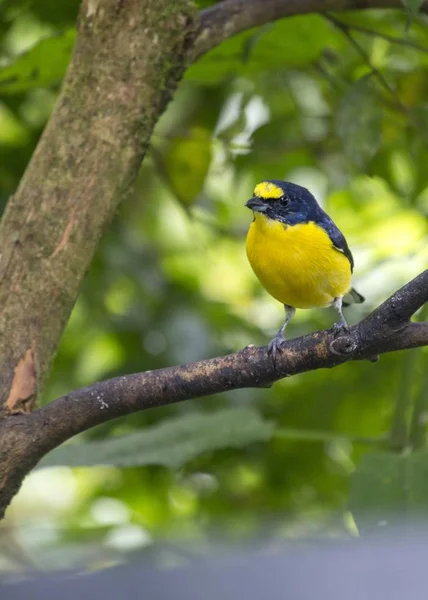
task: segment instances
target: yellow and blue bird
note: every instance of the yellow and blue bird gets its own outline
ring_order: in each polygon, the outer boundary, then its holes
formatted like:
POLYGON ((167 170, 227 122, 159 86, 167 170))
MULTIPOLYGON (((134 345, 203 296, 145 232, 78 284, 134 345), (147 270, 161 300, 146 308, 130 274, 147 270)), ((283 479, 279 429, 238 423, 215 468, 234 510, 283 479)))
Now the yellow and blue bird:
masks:
POLYGON ((247 235, 246 248, 248 258, 254 272, 265 289, 285 306, 285 322, 270 343, 268 349, 274 356, 284 341, 284 331, 297 309, 334 306, 340 317, 333 327, 337 329, 348 328, 341 306, 363 302, 364 298, 350 285, 354 262, 345 238, 329 216, 324 212, 310 192, 299 185, 279 180, 266 180, 256 185, 253 197, 245 203, 253 212, 253 219, 247 235))

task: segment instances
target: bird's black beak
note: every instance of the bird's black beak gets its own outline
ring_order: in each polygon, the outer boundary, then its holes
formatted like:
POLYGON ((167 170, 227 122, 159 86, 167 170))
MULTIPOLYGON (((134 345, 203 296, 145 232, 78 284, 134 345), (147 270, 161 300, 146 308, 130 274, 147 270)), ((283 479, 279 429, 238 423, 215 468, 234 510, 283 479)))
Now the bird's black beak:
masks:
POLYGON ((260 198, 256 197, 252 197, 251 199, 246 202, 245 206, 255 212, 265 213, 268 209, 268 205, 265 201, 260 198))

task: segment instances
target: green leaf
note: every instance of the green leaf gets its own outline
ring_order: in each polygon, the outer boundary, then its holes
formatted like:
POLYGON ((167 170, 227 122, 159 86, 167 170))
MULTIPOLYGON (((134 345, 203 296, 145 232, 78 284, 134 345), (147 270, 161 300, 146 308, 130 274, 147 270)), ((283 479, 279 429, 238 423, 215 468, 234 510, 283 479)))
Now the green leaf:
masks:
POLYGON ((35 88, 48 87, 60 83, 63 77, 69 61, 76 34, 74 28, 70 28, 62 34, 46 38, 42 40, 25 53, 17 57, 11 64, 0 70, 0 94, 9 94, 20 93, 35 88))
POLYGON ((369 78, 365 77, 354 83, 341 99, 338 109, 335 126, 336 132, 344 145, 345 154, 362 168, 375 154, 379 148, 382 140, 382 111, 380 102, 369 78))
POLYGON ((424 2, 424 0, 402 0, 402 1, 407 12, 410 18, 413 18, 418 15, 419 12, 424 2))
POLYGON ((375 525, 381 525, 397 520, 402 521, 405 514, 410 514, 414 517, 423 510, 428 510, 428 453, 426 450, 405 454, 399 454, 383 452, 365 454, 352 477, 350 500, 350 507, 358 526, 371 528, 375 525))
POLYGON ((212 146, 211 133, 206 129, 195 126, 189 130, 186 136, 174 138, 161 160, 160 168, 173 192, 184 206, 191 206, 197 199, 202 190, 211 163, 212 153, 212 146))
POLYGON ((194 414, 177 417, 140 432, 90 443, 66 445, 54 450, 40 463, 40 467, 64 465, 71 466, 115 465, 120 466, 163 465, 170 468, 177 468, 202 453, 222 448, 241 447, 253 442, 269 440, 273 433, 273 424, 262 419, 256 411, 246 408, 231 408, 219 411, 213 414, 194 414))
POLYGON ((306 15, 284 19, 266 27, 251 30, 231 38, 207 54, 187 71, 186 78, 205 83, 216 83, 231 75, 245 75, 249 76, 262 72, 277 70, 292 66, 300 66, 318 58, 327 46, 335 45, 336 40, 340 43, 338 33, 334 31, 326 21, 317 15, 306 15))

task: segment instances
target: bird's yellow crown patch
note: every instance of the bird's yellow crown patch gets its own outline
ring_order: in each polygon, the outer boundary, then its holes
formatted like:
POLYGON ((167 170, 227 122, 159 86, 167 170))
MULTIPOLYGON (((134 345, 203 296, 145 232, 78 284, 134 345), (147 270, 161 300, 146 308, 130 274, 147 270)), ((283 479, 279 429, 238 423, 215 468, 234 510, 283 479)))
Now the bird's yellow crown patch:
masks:
POLYGON ((265 181, 260 183, 255 187, 254 191, 254 195, 260 198, 265 199, 279 199, 284 195, 284 191, 278 186, 268 181, 265 181))

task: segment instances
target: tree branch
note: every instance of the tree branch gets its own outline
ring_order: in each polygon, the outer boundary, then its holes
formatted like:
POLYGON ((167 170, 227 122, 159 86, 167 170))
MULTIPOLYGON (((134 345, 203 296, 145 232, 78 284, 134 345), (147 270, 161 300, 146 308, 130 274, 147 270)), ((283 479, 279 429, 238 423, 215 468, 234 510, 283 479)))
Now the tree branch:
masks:
MULTIPOLYGON (((265 387, 282 378, 322 368, 330 368, 351 360, 372 359, 383 353, 428 345, 428 322, 418 323, 410 322, 411 316, 428 301, 428 269, 394 294, 361 322, 347 331, 338 333, 332 330, 318 332, 288 341, 274 362, 267 352, 267 348, 250 346, 234 354, 189 364, 119 377, 101 382, 70 393, 28 415, 21 415, 4 420, 0 433, 3 438, 18 441, 21 447, 31 446, 31 459, 26 458, 25 468, 34 466, 45 454, 69 438, 94 426, 126 414, 231 390, 249 387, 265 387)), ((10 500, 9 489, 0 489, 0 513, 10 500)))
MULTIPOLYGON (((403 9, 403 0, 225 0, 201 12, 199 31, 192 54, 193 60, 195 60, 227 39, 240 32, 286 17, 311 13, 325 13, 331 11, 344 11, 383 8, 396 8, 403 9)), ((421 10, 427 11, 426 1, 421 10)))
POLYGON ((331 15, 326 15, 329 20, 340 26, 356 32, 358 32, 370 37, 383 39, 392 44, 406 46, 404 47, 412 48, 423 53, 428 54, 428 47, 425 46, 404 37, 396 37, 377 30, 372 29, 355 24, 346 22, 336 18, 331 15))

